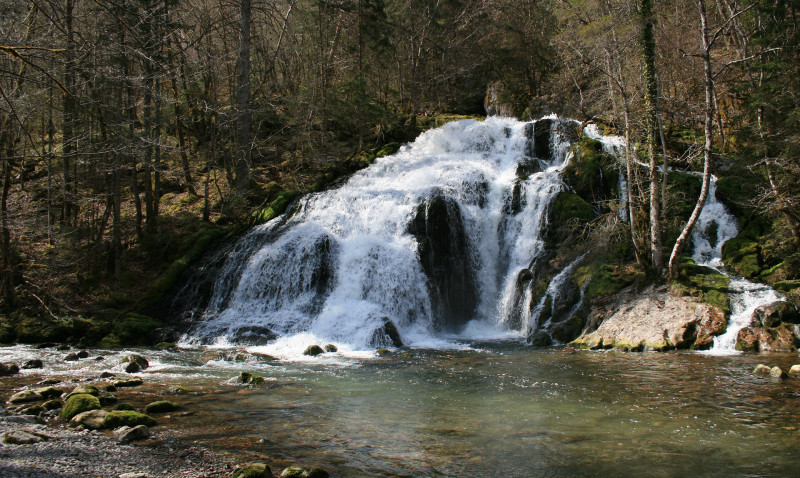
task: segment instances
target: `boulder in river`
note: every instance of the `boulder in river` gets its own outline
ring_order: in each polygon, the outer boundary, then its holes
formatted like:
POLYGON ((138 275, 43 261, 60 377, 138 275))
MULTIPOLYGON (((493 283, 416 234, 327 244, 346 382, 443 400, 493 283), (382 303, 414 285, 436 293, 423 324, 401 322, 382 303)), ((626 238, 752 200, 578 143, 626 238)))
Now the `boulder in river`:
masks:
POLYGON ((114 437, 121 443, 129 443, 134 441, 143 440, 150 436, 149 428, 144 425, 138 425, 133 427, 127 426, 123 426, 114 430, 114 437))
POLYGON ((100 409, 101 405, 98 398, 89 394, 78 394, 74 395, 71 395, 66 401, 60 415, 64 420, 69 420, 80 413, 91 410, 100 409))
POLYGON ((8 402, 13 404, 28 403, 43 400, 43 398, 40 394, 35 391, 29 390, 25 390, 16 393, 9 398, 8 402))
POLYGON ((793 324, 783 323, 778 326, 769 328, 761 327, 744 327, 738 333, 735 348, 740 351, 751 352, 794 352, 798 350, 798 338, 796 337, 793 324))
POLYGON ((303 353, 308 356, 316 356, 324 353, 324 350, 318 345, 311 345, 307 347, 303 353))
POLYGON ((44 365, 42 360, 40 359, 34 359, 32 360, 26 361, 22 366, 23 369, 39 369, 43 368, 44 365))
POLYGON ((46 399, 60 397, 64 393, 63 389, 51 386, 40 388, 36 390, 37 393, 46 399))
POLYGON ((784 322, 796 324, 800 322, 800 313, 795 305, 786 301, 776 301, 757 307, 752 314, 753 325, 760 327, 774 327, 784 322))
POLYGON ((0 376, 9 376, 14 375, 19 373, 19 368, 17 364, 0 362, 0 376))
POLYGON ((793 376, 800 376, 800 365, 796 364, 797 365, 792 365, 789 371, 788 370, 788 375, 793 376))
POLYGON ((127 368, 131 366, 131 364, 136 364, 138 367, 138 369, 127 373, 135 373, 141 370, 145 370, 149 367, 149 363, 147 359, 137 354, 130 354, 123 358, 121 363, 128 364, 126 367, 126 371, 128 371, 127 368))
POLYGON ((273 475, 269 466, 263 463, 249 463, 235 470, 233 474, 233 478, 272 478, 273 475))
POLYGON ((179 404, 166 400, 162 400, 154 402, 147 404, 144 409, 145 413, 149 414, 156 413, 166 413, 176 411, 181 408, 179 404))
POLYGON ((138 425, 144 425, 150 427, 155 426, 156 422, 153 418, 146 414, 134 411, 123 411, 115 410, 107 414, 104 419, 104 427, 114 429, 124 426, 134 427, 138 425))
POLYGON ((96 430, 104 428, 104 418, 109 412, 99 409, 95 410, 91 410, 80 413, 71 418, 69 422, 69 426, 74 428, 75 427, 82 426, 87 429, 96 430))

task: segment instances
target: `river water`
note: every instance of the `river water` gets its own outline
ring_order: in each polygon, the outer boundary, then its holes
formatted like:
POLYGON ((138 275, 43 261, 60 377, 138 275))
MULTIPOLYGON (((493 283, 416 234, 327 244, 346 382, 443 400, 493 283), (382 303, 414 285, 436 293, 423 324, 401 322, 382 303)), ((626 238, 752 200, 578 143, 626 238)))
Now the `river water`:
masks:
MULTIPOLYGON (((800 379, 778 381, 751 373, 759 362, 787 367, 800 361, 796 354, 714 356, 688 352, 638 354, 573 350, 568 348, 533 349, 514 339, 484 342, 454 341, 451 348, 398 350, 388 355, 332 353, 265 364, 248 355, 240 362, 209 358, 207 348, 172 351, 134 350, 150 358, 151 366, 142 376, 147 384, 137 391, 140 404, 165 397, 180 402, 191 415, 158 420, 189 440, 235 456, 238 460, 261 459, 280 467, 295 462, 320 465, 338 476, 465 476, 492 477, 645 475, 650 476, 795 476, 800 462, 800 379), (234 383, 241 370, 266 377, 265 385, 252 387, 234 383), (189 394, 177 396, 168 391, 179 385, 189 389, 189 394)), ((121 373, 120 358, 129 351, 91 350, 92 356, 102 354, 106 360, 64 364, 61 352, 18 346, 0 349, 0 360, 17 362, 35 357, 45 358, 45 372, 25 370, 22 378, 4 380, 3 393, 48 376, 93 378, 105 369, 121 373)), ((238 350, 215 349, 232 358, 238 350)))

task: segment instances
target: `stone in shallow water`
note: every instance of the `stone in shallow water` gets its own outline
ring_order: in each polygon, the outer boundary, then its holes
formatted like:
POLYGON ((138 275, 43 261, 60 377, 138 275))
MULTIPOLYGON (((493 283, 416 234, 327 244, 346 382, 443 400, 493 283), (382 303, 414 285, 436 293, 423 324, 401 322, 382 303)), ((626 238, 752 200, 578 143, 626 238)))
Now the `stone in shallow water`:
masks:
POLYGON ((34 391, 29 390, 25 390, 16 393, 10 397, 9 402, 13 404, 35 402, 43 399, 42 395, 34 391))
POLYGON ((800 365, 796 364, 797 365, 792 365, 788 373, 791 376, 800 376, 800 365))
POLYGON ((26 430, 17 430, 5 433, 3 437, 3 443, 11 445, 20 445, 33 444, 49 440, 49 436, 33 430, 24 429, 26 430))
POLYGON ((22 367, 24 369, 38 369, 43 368, 44 365, 42 360, 38 359, 33 359, 35 360, 30 360, 24 363, 22 367))
POLYGON ((121 443, 129 443, 135 441, 144 440, 150 436, 149 429, 146 425, 138 425, 134 427, 124 426, 114 430, 115 438, 121 443))
POLYGON ((755 368, 753 372, 753 373, 760 374, 770 374, 771 368, 763 364, 758 364, 755 368))
POLYGON ((272 478, 273 475, 269 466, 263 463, 249 463, 237 469, 233 474, 233 478, 272 478))
POLYGON ((787 378, 786 374, 779 366, 775 366, 770 369, 770 376, 774 378, 781 379, 787 378))
POLYGON ((96 430, 104 428, 103 421, 108 412, 103 410, 89 410, 91 411, 82 412, 70 419, 69 426, 74 427, 82 426, 87 429, 96 430))

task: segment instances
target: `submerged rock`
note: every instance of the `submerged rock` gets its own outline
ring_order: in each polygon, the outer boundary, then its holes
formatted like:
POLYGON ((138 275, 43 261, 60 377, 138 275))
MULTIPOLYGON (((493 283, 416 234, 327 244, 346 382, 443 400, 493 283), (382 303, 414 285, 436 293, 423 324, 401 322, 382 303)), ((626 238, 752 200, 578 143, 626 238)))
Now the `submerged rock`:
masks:
POLYGON ((770 376, 773 378, 780 379, 784 379, 788 377, 786 373, 778 366, 777 366, 770 368, 770 376))
POLYGON ((368 345, 372 347, 387 347, 391 346, 396 347, 402 347, 403 343, 399 332, 393 322, 384 316, 383 321, 383 325, 377 328, 373 333, 368 345))
POLYGON ((272 478, 273 476, 272 472, 269 466, 263 463, 249 463, 235 470, 233 474, 233 478, 272 478))
POLYGON ((263 384, 266 380, 264 378, 258 375, 245 372, 241 372, 237 380, 241 383, 255 385, 263 384))
POLYGON ((338 348, 333 344, 327 344, 325 347, 325 351, 331 353, 333 353, 338 352, 338 348))
POLYGON ((329 476, 328 472, 318 467, 314 467, 306 468, 295 465, 293 465, 284 469, 279 478, 328 478, 329 476))
POLYGON ((175 411, 181 409, 180 405, 170 401, 166 400, 162 400, 153 402, 145 406, 144 410, 146 414, 159 413, 166 413, 175 411))

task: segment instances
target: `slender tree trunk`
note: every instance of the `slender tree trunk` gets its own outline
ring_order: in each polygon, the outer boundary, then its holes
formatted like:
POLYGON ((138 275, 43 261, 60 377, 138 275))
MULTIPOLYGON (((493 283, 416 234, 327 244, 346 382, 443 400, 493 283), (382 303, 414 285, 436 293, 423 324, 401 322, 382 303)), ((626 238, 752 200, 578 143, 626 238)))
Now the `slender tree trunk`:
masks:
POLYGON ((663 273, 663 257, 661 239, 661 228, 658 173, 657 168, 656 148, 658 129, 658 115, 657 100, 658 96, 655 65, 655 46, 653 4, 653 0, 641 0, 640 14, 642 22, 641 36, 642 58, 642 71, 644 82, 644 94, 646 114, 646 149, 650 164, 650 231, 652 267, 655 273, 659 275, 663 273))
POLYGON ((674 245, 669 262, 669 275, 671 279, 677 279, 679 274, 679 266, 680 256, 687 240, 700 215, 708 195, 713 157, 712 155, 714 111, 714 83, 710 52, 711 47, 709 39, 705 0, 697 0, 700 15, 701 25, 702 57, 704 69, 705 102, 704 115, 704 133, 705 137, 704 150, 704 171, 701 192, 691 216, 674 245))
POLYGON ((239 53, 237 61, 237 77, 235 106, 237 121, 237 141, 238 155, 235 167, 235 187, 240 192, 246 192, 250 185, 251 149, 250 83, 251 15, 251 0, 240 0, 239 45, 239 53))
POLYGON ((64 225, 69 226, 73 215, 73 202, 72 189, 73 185, 72 166, 72 158, 75 153, 74 125, 76 120, 76 103, 73 95, 75 83, 75 52, 73 22, 74 0, 66 0, 64 12, 67 39, 64 54, 64 80, 63 84, 66 91, 63 94, 62 133, 62 156, 63 178, 62 203, 62 221, 64 225))

